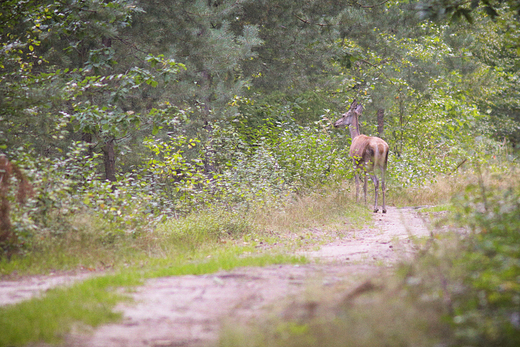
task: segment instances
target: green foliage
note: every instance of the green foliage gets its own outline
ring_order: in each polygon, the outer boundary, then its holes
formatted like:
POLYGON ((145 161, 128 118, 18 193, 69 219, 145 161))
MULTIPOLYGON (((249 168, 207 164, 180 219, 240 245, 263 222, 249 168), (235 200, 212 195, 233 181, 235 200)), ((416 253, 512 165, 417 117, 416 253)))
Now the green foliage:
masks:
POLYGON ((163 55, 156 56, 148 55, 146 61, 150 64, 154 71, 136 67, 124 74, 108 75, 86 76, 83 69, 72 72, 72 77, 67 83, 67 91, 71 95, 67 98, 73 101, 74 114, 71 120, 77 130, 100 136, 111 136, 118 137, 125 136, 131 128, 138 128, 143 123, 151 123, 157 128, 157 124, 172 123, 175 119, 175 110, 167 102, 163 108, 170 112, 160 112, 154 107, 146 113, 149 117, 131 110, 124 111, 128 106, 124 104, 124 100, 136 97, 135 92, 147 85, 153 87, 157 87, 159 83, 155 75, 163 82, 169 81, 171 75, 177 74, 181 69, 185 69, 184 64, 178 64, 170 59, 165 59, 163 55))
MULTIPOLYGON (((453 89, 458 88, 458 82, 433 80, 429 82, 434 86, 431 90, 432 93, 427 100, 417 98, 412 102, 418 102, 419 104, 410 103, 406 108, 415 108, 416 112, 405 116, 400 115, 395 117, 393 121, 394 126, 389 129, 393 131, 390 142, 395 144, 394 153, 390 160, 390 175, 394 178, 394 182, 400 185, 407 186, 411 185, 418 186, 440 174, 447 174, 452 173, 470 157, 483 155, 485 151, 492 151, 491 147, 479 145, 480 138, 475 139, 472 135, 477 128, 486 131, 481 124, 484 118, 475 106, 466 102, 464 97, 454 93, 453 89)), ((413 99, 419 96, 414 94, 413 99)), ((456 80, 459 76, 453 76, 456 80)))
POLYGON ((389 190, 419 189, 442 175, 449 175, 478 157, 484 165, 497 165, 514 158, 502 156, 509 144, 501 136, 515 140, 518 106, 515 20, 505 8, 495 23, 482 15, 471 29, 418 21, 407 2, 390 2, 367 8, 338 1, 253 1, 177 2, 86 1, 6 3, 2 7, 1 69, 0 149, 27 171, 35 187, 36 197, 25 207, 17 207, 12 214, 21 249, 31 249, 44 234, 62 235, 70 230, 74 214, 83 213, 104 221, 107 238, 129 235, 138 238, 165 220, 185 216, 194 211, 223 209, 239 213, 258 207, 282 206, 291 194, 303 194, 323 186, 338 186, 352 175, 352 164, 347 154, 349 141, 344 131, 330 128, 345 102, 357 98, 365 108, 361 122, 363 134, 381 136, 390 144, 389 190), (385 130, 381 135, 376 130, 375 112, 385 110, 385 130), (500 145, 491 139, 500 137, 500 145))
POLYGON ((292 130, 290 124, 281 124, 282 129, 278 134, 277 139, 273 147, 275 156, 277 157, 280 167, 284 169, 287 174, 289 182, 301 189, 308 189, 317 186, 329 184, 339 184, 342 180, 354 177, 351 163, 346 146, 341 146, 339 141, 335 139, 333 134, 325 128, 299 127, 294 127, 292 130))
POLYGON ((450 318, 455 332, 455 337, 458 344, 481 346, 497 345, 504 346, 517 346, 520 342, 520 318, 517 314, 520 310, 520 285, 518 281, 520 277, 520 238, 518 232, 520 225, 518 217, 520 213, 520 189, 516 183, 502 190, 487 186, 480 180, 479 184, 469 185, 465 193, 456 200, 459 222, 469 227, 473 235, 467 242, 465 251, 457 260, 455 264, 467 273, 463 278, 463 289, 455 294, 453 301, 453 312, 450 318))
POLYGON ((180 211, 202 205, 210 206, 215 203, 238 208, 248 208, 250 204, 263 203, 269 205, 289 193, 298 190, 326 184, 335 184, 351 170, 346 161, 345 151, 337 149, 338 141, 325 129, 302 128, 290 123, 279 123, 275 125, 268 121, 266 125, 255 129, 248 129, 246 136, 255 140, 250 144, 243 140, 243 136, 232 127, 225 123, 215 123, 213 131, 215 138, 213 145, 218 146, 219 150, 215 157, 219 172, 205 173, 203 162, 208 153, 201 139, 189 139, 184 136, 170 137, 167 143, 157 139, 146 141, 146 145, 154 154, 154 158, 148 161, 142 168, 147 182, 154 182, 156 196, 164 194, 161 211, 180 211), (199 154, 194 153, 198 148, 199 154))
POLYGON ((470 23, 474 22, 475 12, 481 12, 489 16, 493 19, 500 17, 502 10, 509 11, 520 16, 520 1, 516 0, 499 1, 485 0, 475 0, 468 2, 462 2, 447 0, 432 0, 421 2, 417 5, 417 8, 421 17, 436 20, 449 19, 454 22, 459 21, 463 19, 470 23))
POLYGON ((108 2, 90 1, 80 4, 74 1, 56 2, 25 2, 18 5, 10 1, 2 4, 2 33, 2 53, 0 57, 2 88, 2 120, 9 127, 3 127, 6 137, 3 141, 12 140, 22 131, 26 132, 23 140, 30 139, 34 133, 42 135, 37 126, 25 123, 28 117, 38 118, 41 123, 54 123, 54 116, 64 109, 64 83, 71 80, 61 78, 80 72, 84 62, 86 66, 83 77, 93 68, 97 72, 101 67, 105 68, 113 64, 111 47, 101 45, 100 38, 115 35, 118 29, 128 25, 130 16, 135 10, 135 6, 130 6, 128 1, 116 1, 108 2), (62 50, 67 50, 69 54, 66 61, 61 61, 55 57, 62 50))

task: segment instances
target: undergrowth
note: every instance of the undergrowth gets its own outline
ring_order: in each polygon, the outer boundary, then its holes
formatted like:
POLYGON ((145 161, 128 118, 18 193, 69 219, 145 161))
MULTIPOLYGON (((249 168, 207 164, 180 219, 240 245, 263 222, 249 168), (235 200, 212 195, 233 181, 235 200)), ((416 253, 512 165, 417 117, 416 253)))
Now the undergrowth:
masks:
POLYGON ((302 234, 304 239, 308 229, 318 228, 334 232, 346 232, 364 224, 370 216, 369 210, 353 203, 351 193, 347 190, 322 189, 305 196, 296 196, 278 207, 252 207, 247 210, 235 210, 222 208, 202 209, 182 217, 168 219, 147 230, 136 232, 125 232, 112 228, 111 224, 95 215, 79 214, 74 218, 72 229, 64 233, 40 235, 31 250, 24 253, 0 260, 0 274, 4 276, 42 273, 83 269, 92 271, 118 269, 133 265, 144 265, 157 259, 195 258, 200 254, 211 254, 224 245, 241 245, 248 244, 254 246, 260 242, 275 244, 277 249, 284 251, 299 246, 292 237, 286 237, 288 233, 302 234))
POLYGON ((433 237, 420 244, 420 250, 412 262, 399 265, 395 273, 368 279, 357 287, 347 290, 335 288, 323 289, 319 301, 300 299, 297 305, 291 304, 255 324, 227 327, 218 343, 221 347, 244 346, 300 346, 485 346, 516 346, 520 345, 520 227, 520 186, 516 178, 517 170, 501 174, 483 173, 476 167, 475 174, 467 179, 461 189, 457 189, 452 199, 441 210, 450 212, 450 217, 446 219, 452 230, 447 232, 434 231, 433 237))
MULTIPOLYGON (((35 298, 17 304, 0 307, 0 346, 24 345, 30 342, 58 343, 77 323, 92 327, 120 319, 121 315, 112 311, 117 302, 128 298, 116 288, 140 285, 145 279, 162 276, 197 275, 246 266, 265 266, 270 264, 305 263, 305 257, 291 255, 294 249, 305 245, 313 235, 305 230, 318 226, 342 233, 358 225, 371 215, 368 211, 352 204, 348 191, 321 191, 304 198, 296 198, 287 202, 285 208, 251 210, 246 213, 229 210, 205 210, 180 218, 168 220, 156 226, 154 230, 140 234, 112 233, 99 220, 78 216, 77 230, 61 235, 48 235, 48 239, 42 239, 37 248, 21 257, 14 257, 0 264, 4 274, 18 274, 39 273, 52 270, 73 270, 80 266, 90 269, 108 268, 112 271, 67 288, 52 289, 41 298, 35 298)), ((307 243, 316 243, 315 238, 307 243)))

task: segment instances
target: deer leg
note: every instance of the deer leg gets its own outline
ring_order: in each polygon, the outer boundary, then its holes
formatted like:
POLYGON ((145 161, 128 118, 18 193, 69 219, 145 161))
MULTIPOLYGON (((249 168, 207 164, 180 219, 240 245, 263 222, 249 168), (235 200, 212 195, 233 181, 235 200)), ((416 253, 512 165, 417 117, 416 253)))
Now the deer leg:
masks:
POLYGON ((355 174, 356 193, 356 203, 359 203, 359 174, 355 174))
POLYGON ((378 199, 378 194, 379 182, 375 173, 374 171, 374 173, 371 177, 374 183, 375 189, 375 198, 374 209, 374 213, 377 213, 378 211, 378 203, 377 205, 378 199))
POLYGON ((367 175, 365 171, 364 176, 364 192, 365 206, 367 203, 367 175))
POLYGON ((382 196, 383 200, 382 207, 383 208, 382 212, 385 213, 387 212, 385 202, 385 192, 386 188, 385 181, 385 176, 386 168, 383 167, 381 170, 382 191, 382 196))

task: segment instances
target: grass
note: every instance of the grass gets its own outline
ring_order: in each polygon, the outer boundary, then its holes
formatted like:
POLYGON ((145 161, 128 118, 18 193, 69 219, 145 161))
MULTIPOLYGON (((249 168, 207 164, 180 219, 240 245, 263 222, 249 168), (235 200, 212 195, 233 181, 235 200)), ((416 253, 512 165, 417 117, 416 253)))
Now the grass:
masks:
MULTIPOLYGON (((107 269, 112 273, 90 279, 68 288, 59 288, 48 291, 45 296, 0 308, 0 346, 13 346, 42 341, 50 343, 60 341, 77 323, 93 327, 120 319, 120 315, 112 310, 116 303, 129 298, 115 288, 137 286, 148 278, 209 273, 246 266, 262 266, 273 264, 306 262, 305 258, 290 256, 295 249, 315 245, 360 227, 371 219, 372 213, 369 207, 354 204, 351 186, 347 183, 347 189, 318 190, 306 196, 295 196, 282 207, 268 209, 262 208, 239 211, 220 209, 199 211, 183 218, 169 220, 159 225, 155 229, 131 234, 110 231, 110 225, 87 215, 76 216, 72 232, 42 239, 35 248, 24 255, 0 261, 0 273, 6 276, 73 270, 80 268, 107 269)), ((308 345, 306 339, 322 339, 332 346, 339 345, 330 336, 359 335, 359 344, 373 339, 368 334, 379 324, 391 322, 389 331, 376 333, 390 340, 399 338, 392 335, 394 329, 412 330, 419 325, 428 325, 429 320, 418 314, 425 311, 435 320, 439 313, 427 306, 419 307, 407 313, 407 301, 391 299, 391 295, 367 299, 381 304, 361 306, 359 317, 345 320, 352 329, 346 329, 344 324, 336 325, 338 317, 350 316, 349 303, 333 321, 271 322, 267 324, 276 327, 275 331, 259 329, 255 338, 235 332, 226 335, 224 346, 241 345, 245 346, 276 345, 308 345), (273 343, 280 336, 289 336, 294 343, 286 344, 273 343), (375 324, 364 328, 369 312, 374 318, 375 324), (407 317, 403 324, 399 324, 395 315, 407 317)), ((432 205, 440 202, 444 205, 428 208, 426 212, 436 212, 451 208, 446 197, 463 188, 461 184, 449 178, 432 184, 426 191, 430 193, 424 195, 403 191, 389 193, 389 205, 407 202, 414 205, 432 205)), ((415 340, 394 340, 400 343, 422 345, 415 340)))
POLYGON ((361 205, 354 204, 355 198, 350 185, 347 181, 345 189, 341 190, 339 188, 324 190, 318 190, 306 196, 296 196, 282 209, 274 210, 269 213, 265 213, 255 216, 256 223, 264 230, 277 230, 287 232, 292 232, 319 227, 329 231, 335 231, 349 229, 356 229, 361 227, 370 220, 371 214, 369 208, 361 205), (345 224, 346 222, 348 226, 346 229, 345 224))
MULTIPOLYGON (((321 288, 318 298, 298 298, 285 305, 277 305, 276 311, 247 324, 230 323, 221 335, 218 347, 251 347, 270 346, 274 347, 413 346, 518 346, 520 335, 517 319, 519 304, 518 278, 519 270, 518 218, 520 189, 514 175, 494 176, 487 174, 478 182, 474 176, 461 177, 464 183, 447 184, 454 187, 453 195, 462 195, 451 202, 420 209, 425 213, 453 212, 451 222, 458 227, 465 226, 464 231, 440 232, 421 244, 421 249, 412 262, 399 265, 395 271, 382 276, 367 278, 356 287, 351 287, 346 290, 342 286, 321 288), (487 197, 488 211, 482 210, 481 201, 487 197), (481 224, 475 224, 478 218, 481 224)), ((440 188, 440 192, 413 200, 413 195, 405 198, 417 205, 443 201, 446 193, 440 188)), ((448 183, 434 183, 439 187, 448 183)))
POLYGON ((121 271, 120 273, 91 278, 67 288, 57 288, 49 290, 44 297, 31 299, 17 304, 0 307, 0 346, 18 346, 33 342, 57 343, 77 324, 95 327, 101 324, 117 321, 121 318, 121 314, 113 311, 114 306, 119 302, 129 298, 116 288, 136 286, 142 284, 145 279, 157 277, 187 275, 196 275, 212 273, 223 270, 230 270, 237 267, 254 266, 264 266, 274 264, 298 264, 307 262, 304 257, 278 254, 267 254, 255 256, 243 257, 240 250, 235 247, 230 247, 207 259, 187 262, 180 259, 175 262, 167 264, 160 262, 149 264, 149 269, 132 268, 121 271))
MULTIPOLYGON (((257 209, 243 213, 226 210, 212 210, 200 211, 182 218, 169 220, 159 225, 153 230, 137 234, 111 233, 103 222, 84 215, 75 217, 74 231, 56 236, 49 235, 29 252, 0 262, 0 272, 7 276, 76 270, 81 268, 110 270, 107 274, 92 278, 66 288, 50 289, 42 298, 35 298, 17 304, 0 307, 0 346, 16 346, 34 342, 57 343, 76 325, 93 327, 120 319, 121 315, 113 311, 114 306, 122 300, 129 300, 123 293, 114 289, 140 285, 144 280, 155 277, 204 274, 246 266, 261 266, 286 263, 306 263, 306 258, 291 255, 295 249, 319 241, 313 230, 318 227, 332 233, 343 233, 362 224, 370 215, 368 209, 353 205, 347 191, 318 191, 309 196, 292 199, 285 207, 276 209, 257 209)), ((333 237, 324 232, 321 238, 333 237)))
POLYGON ((49 343, 59 342, 62 337, 71 329, 72 324, 83 323, 93 327, 119 319, 121 315, 112 311, 116 303, 126 298, 112 289, 112 288, 140 284, 141 280, 136 273, 123 275, 114 275, 92 278, 68 288, 57 288, 49 290, 43 298, 34 298, 15 305, 0 307, 0 346, 18 346, 33 342, 41 341, 49 343))
POLYGON ((275 208, 252 208, 247 211, 236 211, 224 209, 201 210, 181 218, 167 220, 151 230, 143 230, 139 233, 127 233, 120 231, 112 231, 110 224, 93 215, 83 214, 75 216, 71 223, 71 231, 57 235, 39 235, 32 248, 22 254, 13 256, 10 260, 0 259, 0 276, 42 274, 59 271, 72 271, 80 269, 99 270, 116 270, 130 266, 144 266, 163 258, 167 263, 172 259, 184 259, 188 260, 215 252, 224 245, 229 244, 242 246, 246 243, 253 248, 260 243, 269 244, 281 252, 293 249, 317 235, 312 230, 320 228, 323 237, 336 235, 362 226, 371 216, 369 209, 352 203, 351 195, 348 191, 328 190, 319 190, 307 196, 294 197, 283 206, 275 208))
MULTIPOLYGON (((421 206, 430 207, 450 204, 453 197, 464 193, 468 186, 478 184, 482 186, 505 189, 513 182, 517 180, 518 170, 515 165, 500 167, 493 170, 474 167, 469 167, 466 169, 446 175, 439 175, 434 180, 426 182, 423 186, 417 187, 390 187, 386 197, 390 205, 401 207, 402 206, 421 206)), ((368 190, 370 192, 373 187, 368 190)))
POLYGON ((463 174, 452 174, 454 175, 439 176, 436 180, 428 182, 423 187, 395 187, 389 195, 389 198, 393 205, 400 207, 405 206, 423 206, 444 205, 450 202, 453 195, 463 191, 467 184, 467 177, 463 174))

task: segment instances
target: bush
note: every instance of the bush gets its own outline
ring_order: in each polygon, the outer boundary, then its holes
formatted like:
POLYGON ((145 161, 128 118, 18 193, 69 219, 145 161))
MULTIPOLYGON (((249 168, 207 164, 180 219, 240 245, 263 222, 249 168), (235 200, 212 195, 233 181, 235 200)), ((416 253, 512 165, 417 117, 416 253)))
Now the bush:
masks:
POLYGON ((483 181, 468 186, 465 193, 456 200, 459 209, 458 220, 463 225, 467 225, 473 234, 465 243, 466 250, 454 265, 464 270, 463 290, 455 294, 451 319, 457 343, 461 345, 486 346, 520 346, 520 218, 520 185, 513 179, 514 175, 507 180, 514 184, 504 189, 485 186, 483 181))

